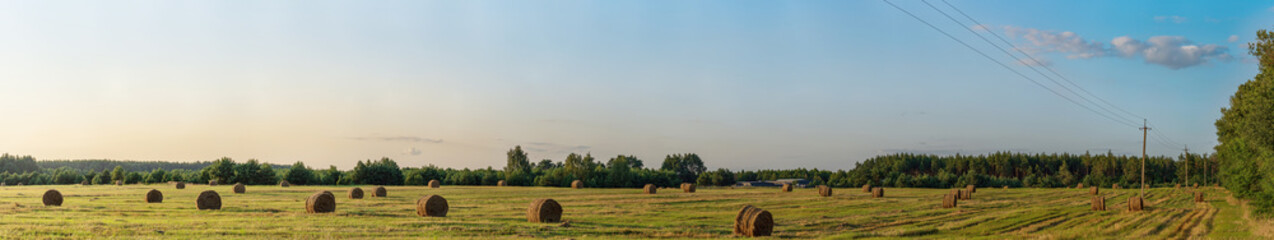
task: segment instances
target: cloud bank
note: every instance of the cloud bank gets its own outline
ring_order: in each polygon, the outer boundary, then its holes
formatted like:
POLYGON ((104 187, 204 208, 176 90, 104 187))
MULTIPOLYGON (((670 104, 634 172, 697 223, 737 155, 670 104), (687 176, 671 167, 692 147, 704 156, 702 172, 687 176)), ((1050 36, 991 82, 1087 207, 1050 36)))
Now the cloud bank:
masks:
MULTIPOLYGON (((1033 55, 1037 53, 1060 53, 1071 59, 1088 59, 1104 57, 1114 57, 1130 59, 1141 59, 1145 62, 1170 68, 1175 70, 1204 64, 1215 61, 1228 61, 1233 59, 1227 47, 1214 44, 1196 44, 1192 41, 1181 36, 1153 36, 1143 41, 1126 36, 1117 37, 1107 42, 1087 40, 1075 33, 1067 31, 1063 32, 1048 31, 1010 26, 1003 27, 1006 34, 1011 37, 1025 40, 1029 44, 1025 46, 1018 46, 1023 50, 1033 55)), ((1047 61, 1042 58, 1036 57, 1047 66, 1047 61)))

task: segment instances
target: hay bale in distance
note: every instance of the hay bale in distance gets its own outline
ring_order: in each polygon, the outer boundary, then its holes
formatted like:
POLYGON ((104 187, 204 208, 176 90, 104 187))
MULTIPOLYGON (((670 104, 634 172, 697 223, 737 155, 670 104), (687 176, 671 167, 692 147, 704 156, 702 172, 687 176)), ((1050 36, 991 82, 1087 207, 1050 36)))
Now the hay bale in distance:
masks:
POLYGON ((497 186, 504 187, 502 186, 506 186, 506 184, 505 180, 500 180, 497 182, 497 186))
MULTIPOLYGON (((944 194, 942 206, 942 208, 953 208, 957 207, 958 198, 956 195, 958 194, 944 194)), ((953 190, 952 192, 954 193, 959 192, 958 190, 953 190)))
POLYGON ((768 211, 749 205, 745 205, 736 216, 734 227, 734 234, 737 235, 749 237, 769 236, 772 234, 773 226, 774 225, 772 216, 768 211))
POLYGON ((554 200, 545 198, 547 199, 539 199, 532 201, 528 209, 527 216, 528 222, 537 223, 549 223, 560 222, 563 210, 560 204, 554 200))
POLYGON ((1141 197, 1133 196, 1128 199, 1128 210, 1131 211, 1142 211, 1144 207, 1144 202, 1141 197))
POLYGON ((862 191, 865 193, 871 193, 871 185, 869 184, 864 184, 862 187, 862 191))
POLYGON ((974 185, 967 185, 966 187, 966 191, 970 193, 976 193, 976 186, 974 185))
POLYGON ((1078 184, 1076 188, 1076 189, 1080 189, 1084 188, 1084 187, 1083 183, 1078 183, 1078 184))
POLYGON ((362 189, 358 187, 353 187, 355 188, 350 189, 348 193, 348 197, 351 199, 361 199, 364 197, 364 193, 362 189))
POLYGON ((959 194, 959 196, 958 196, 960 200, 971 200, 971 196, 972 194, 970 191, 966 190, 958 190, 959 194))
POLYGON ((876 188, 872 188, 872 194, 873 198, 883 198, 884 194, 884 191, 882 187, 874 187, 876 188))
POLYGON ((385 197, 387 196, 387 192, 386 188, 382 186, 378 186, 376 189, 375 187, 372 197, 385 197))
POLYGON ((1103 196, 1093 196, 1092 198, 1091 205, 1091 209, 1089 210, 1096 211, 1105 211, 1106 209, 1106 205, 1103 196))
POLYGON ((320 191, 308 197, 305 205, 307 213, 327 213, 334 212, 336 206, 335 197, 331 192, 327 191, 320 191))
POLYGON ((1007 189, 1010 188, 1006 185, 1003 185, 1002 188, 1003 189, 1007 189))
POLYGON ((178 189, 184 189, 185 187, 185 183, 183 182, 179 182, 175 183, 175 188, 178 189))
POLYGON ((584 187, 583 184, 584 183, 580 180, 575 180, 571 182, 571 188, 576 189, 580 189, 584 187))
POLYGON ((162 203, 163 199, 163 196, 161 192, 155 189, 152 189, 146 193, 145 197, 145 201, 148 203, 162 203))
POLYGON ((1098 195, 1099 193, 1099 188, 1095 186, 1090 188, 1090 194, 1093 195, 1098 195))
POLYGON ((694 193, 696 190, 696 185, 692 183, 682 183, 681 185, 681 189, 686 193, 694 193))
POLYGON ((279 184, 280 187, 290 187, 290 182, 286 180, 281 180, 279 184))
POLYGON ((63 202, 63 198, 62 194, 58 191, 54 189, 48 189, 42 197, 42 201, 45 206, 61 206, 63 202))
POLYGON ((1204 197, 1204 193, 1201 191, 1197 191, 1195 192, 1194 193, 1194 202, 1197 203, 1201 203, 1205 202, 1204 197))
POLYGON ((418 216, 425 217, 445 217, 449 209, 446 199, 438 195, 428 195, 417 200, 416 207, 416 212, 418 216))
POLYGON ((197 210, 219 210, 221 207, 221 199, 218 193, 212 190, 207 190, 200 193, 197 198, 197 210))
POLYGON ((793 188, 792 184, 788 183, 784 183, 781 188, 781 191, 784 192, 790 192, 794 189, 793 188))
POLYGON ((80 185, 85 185, 85 186, 89 185, 93 185, 91 183, 91 181, 85 180, 81 182, 80 185))
POLYGON ((217 186, 218 183, 217 180, 209 180, 209 186, 217 186))
POLYGON ((1193 184, 1193 188, 1197 189, 1198 187, 1199 189, 1199 185, 1200 184, 1197 183, 1193 184))
POLYGON ((657 187, 653 184, 645 184, 643 188, 643 192, 647 194, 656 194, 657 190, 657 187))
POLYGON ((428 183, 429 188, 439 188, 440 186, 440 181, 438 180, 430 180, 428 183))
POLYGON ((1180 183, 1176 183, 1178 184, 1175 184, 1174 188, 1176 189, 1180 189, 1181 188, 1181 184, 1180 183))
POLYGON ((817 187, 819 196, 825 197, 829 197, 833 194, 832 189, 831 187, 824 185, 818 185, 817 187))
POLYGON ((1118 184, 1112 184, 1112 188, 1115 189, 1121 189, 1120 185, 1118 184))
POLYGON ((124 184, 122 180, 116 180, 115 183, 115 185, 120 186, 122 186, 124 184))
POLYGON ((242 194, 246 192, 246 188, 242 183, 238 183, 233 186, 233 193, 238 194, 242 194))

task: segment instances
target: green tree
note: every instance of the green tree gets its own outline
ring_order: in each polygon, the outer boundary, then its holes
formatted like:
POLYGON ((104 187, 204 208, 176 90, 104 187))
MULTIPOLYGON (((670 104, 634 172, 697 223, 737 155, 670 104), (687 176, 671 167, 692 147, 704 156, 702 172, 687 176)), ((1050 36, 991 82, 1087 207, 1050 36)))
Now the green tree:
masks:
POLYGON ((703 161, 695 153, 688 153, 686 154, 667 155, 660 169, 660 170, 669 171, 676 173, 679 179, 684 182, 695 182, 699 175, 706 171, 703 161))
POLYGON ((116 166, 110 175, 111 177, 111 181, 120 181, 124 180, 125 176, 127 173, 123 168, 122 166, 116 166))
POLYGON ((1221 182, 1238 197, 1252 200, 1253 212, 1260 216, 1266 217, 1274 215, 1274 175, 1274 146, 1274 118, 1274 33, 1263 29, 1257 31, 1257 40, 1248 44, 1249 53, 1258 59, 1259 71, 1255 77, 1241 85, 1230 99, 1230 107, 1221 109, 1222 117, 1215 122, 1219 145, 1215 147, 1221 173, 1221 182))
POLYGON ((152 183, 158 183, 165 182, 166 172, 165 170, 156 168, 151 171, 147 176, 145 180, 145 182, 149 184, 152 183))
POLYGON ((285 174, 283 179, 287 181, 292 184, 305 185, 315 184, 315 176, 314 172, 303 164, 302 162, 298 161, 289 168, 285 174))
POLYGON ((215 180, 223 184, 228 184, 235 179, 235 167, 236 163, 231 159, 227 157, 224 157, 214 161, 213 163, 202 169, 201 174, 205 181, 215 180))
POLYGON ((506 153, 507 161, 504 171, 505 182, 509 185, 518 186, 529 185, 533 179, 532 171, 533 167, 529 161, 526 153, 521 149, 520 144, 506 153))

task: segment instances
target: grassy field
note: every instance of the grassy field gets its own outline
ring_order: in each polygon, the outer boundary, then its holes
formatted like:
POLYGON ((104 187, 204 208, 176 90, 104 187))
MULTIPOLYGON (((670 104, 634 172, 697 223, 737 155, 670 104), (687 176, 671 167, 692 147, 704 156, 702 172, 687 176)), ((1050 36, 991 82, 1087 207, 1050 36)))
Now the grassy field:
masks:
MULTIPOLYGON (((444 186, 436 190, 423 187, 388 187, 388 198, 349 199, 344 197, 350 186, 248 186, 246 194, 231 194, 231 186, 190 185, 181 190, 167 185, 87 186, 43 186, 3 187, 0 191, 0 236, 7 238, 29 238, 322 239, 378 238, 460 238, 465 239, 518 238, 583 239, 652 238, 708 238, 731 237, 734 214, 748 203, 772 212, 776 224, 773 238, 926 238, 992 239, 1019 238, 1068 239, 1115 238, 1121 239, 1268 238, 1269 229, 1245 216, 1243 207, 1223 189, 1205 188, 1207 203, 1193 203, 1187 191, 1168 188, 1151 189, 1147 193, 1147 212, 1126 212, 1126 199, 1138 192, 1134 189, 1100 189, 1107 198, 1108 211, 1090 212, 1088 189, 978 189, 972 200, 961 201, 958 209, 940 209, 941 197, 949 189, 886 189, 884 198, 874 198, 858 189, 835 189, 833 197, 818 197, 816 189, 800 189, 784 194, 776 188, 701 188, 695 193, 683 193, 677 189, 662 189, 655 195, 642 194, 642 189, 571 189, 565 188, 444 186), (533 199, 548 197, 561 202, 568 225, 526 223, 526 208, 533 199), (416 217, 413 207, 416 198, 435 193, 447 198, 451 210, 445 218, 416 217), (328 190, 338 195, 336 213, 306 214, 304 208, 305 198, 318 190, 328 190), (222 211, 196 211, 195 196, 208 188, 222 194, 222 211), (40 197, 49 188, 60 190, 66 199, 61 207, 43 207, 40 197), (165 198, 163 203, 145 204, 142 196, 150 189, 161 189, 165 198)), ((372 186, 360 186, 370 195, 372 186)))

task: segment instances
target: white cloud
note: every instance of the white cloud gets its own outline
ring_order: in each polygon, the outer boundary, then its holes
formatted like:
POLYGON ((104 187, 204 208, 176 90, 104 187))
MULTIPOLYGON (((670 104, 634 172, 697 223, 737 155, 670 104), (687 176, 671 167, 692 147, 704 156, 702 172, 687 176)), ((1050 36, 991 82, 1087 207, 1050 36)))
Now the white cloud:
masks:
POLYGON ((971 29, 977 31, 990 31, 990 26, 989 26, 982 24, 978 24, 980 25, 976 25, 970 26, 971 29))
POLYGON ((444 141, 441 139, 428 138, 413 136, 378 136, 376 137, 351 137, 350 139, 356 140, 367 141, 400 141, 411 142, 434 143, 441 143, 444 141))
POLYGON ((1155 16, 1153 19, 1157 22, 1166 22, 1179 23, 1177 24, 1183 23, 1187 21, 1187 18, 1179 16, 1155 16))
MULTIPOLYGON (((1124 58, 1141 58, 1147 63, 1159 65, 1174 69, 1178 69, 1200 65, 1213 61, 1228 61, 1234 58, 1229 54, 1227 47, 1214 44, 1199 45, 1181 36, 1157 36, 1151 37, 1144 41, 1125 36, 1117 37, 1111 40, 1108 47, 1102 42, 1087 40, 1072 32, 1058 32, 1008 26, 1004 30, 1010 37, 1021 38, 1030 43, 1022 49, 1029 49, 1028 53, 1042 53, 1053 52, 1065 54, 1068 59, 1086 59, 1110 56, 1124 58)), ((1047 65, 1043 58, 1035 57, 1043 62, 1047 65)), ((1237 40, 1235 35, 1230 38, 1237 40)))
POLYGON ((1226 40, 1229 42, 1235 42, 1239 40, 1239 37, 1236 35, 1232 35, 1226 40))

